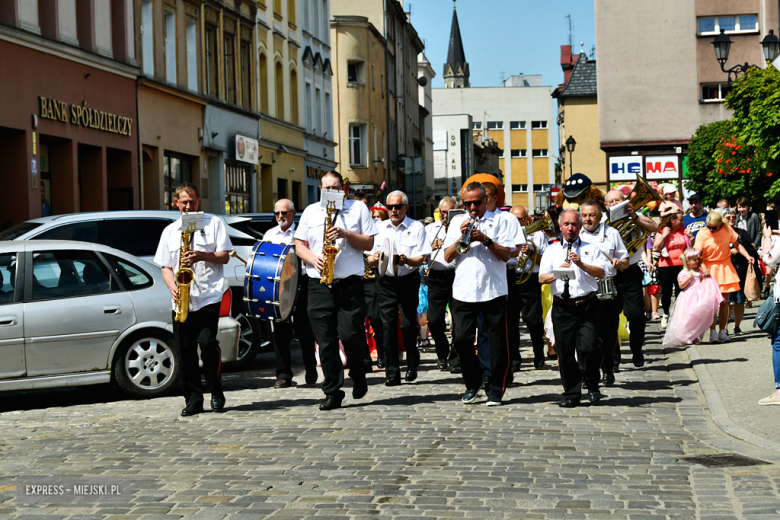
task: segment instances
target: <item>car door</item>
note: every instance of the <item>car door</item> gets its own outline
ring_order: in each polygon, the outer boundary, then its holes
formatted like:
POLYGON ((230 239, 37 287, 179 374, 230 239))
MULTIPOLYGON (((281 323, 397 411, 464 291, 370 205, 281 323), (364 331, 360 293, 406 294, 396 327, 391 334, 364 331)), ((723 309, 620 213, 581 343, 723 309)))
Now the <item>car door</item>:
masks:
POLYGON ((26 374, 24 335, 24 318, 21 281, 24 269, 18 269, 21 256, 18 252, 5 252, 0 254, 0 361, 0 379, 21 377, 26 374))
POLYGON ((120 333, 135 323, 135 310, 129 294, 122 290, 104 262, 91 249, 45 249, 28 244, 24 306, 25 334, 25 352, 28 375, 35 376, 107 369, 110 349, 120 333))

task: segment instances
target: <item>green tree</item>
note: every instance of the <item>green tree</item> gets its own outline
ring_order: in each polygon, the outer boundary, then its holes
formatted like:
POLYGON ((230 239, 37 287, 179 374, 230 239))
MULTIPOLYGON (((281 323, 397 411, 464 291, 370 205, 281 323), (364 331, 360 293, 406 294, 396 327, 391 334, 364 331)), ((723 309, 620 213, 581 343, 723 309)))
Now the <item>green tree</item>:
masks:
POLYGON ((704 204, 713 207, 721 197, 728 197, 736 186, 724 186, 724 178, 718 174, 717 162, 714 156, 721 142, 732 135, 731 121, 718 121, 700 126, 692 138, 689 146, 688 165, 688 177, 689 181, 688 188, 701 196, 704 204))

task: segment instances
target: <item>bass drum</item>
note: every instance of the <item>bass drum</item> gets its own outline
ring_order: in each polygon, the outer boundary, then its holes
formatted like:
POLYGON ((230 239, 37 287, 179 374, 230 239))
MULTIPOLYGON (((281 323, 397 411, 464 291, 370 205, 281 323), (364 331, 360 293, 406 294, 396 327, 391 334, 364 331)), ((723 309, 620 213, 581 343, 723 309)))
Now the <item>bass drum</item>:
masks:
POLYGON ((293 311, 297 295, 299 270, 299 260, 292 245, 275 244, 267 242, 258 242, 253 249, 247 263, 244 286, 244 299, 248 315, 259 319, 273 321, 285 321, 293 311))

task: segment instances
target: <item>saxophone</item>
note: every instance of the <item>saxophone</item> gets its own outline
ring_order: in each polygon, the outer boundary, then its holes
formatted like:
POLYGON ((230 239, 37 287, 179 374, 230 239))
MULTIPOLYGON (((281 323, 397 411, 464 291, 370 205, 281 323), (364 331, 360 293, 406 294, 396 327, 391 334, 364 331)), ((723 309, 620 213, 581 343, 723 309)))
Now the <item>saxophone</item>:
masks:
POLYGON ((323 267, 322 275, 320 281, 321 284, 329 285, 333 283, 334 275, 334 269, 335 259, 340 250, 335 244, 335 241, 327 239, 327 234, 333 226, 333 217, 336 210, 335 201, 328 201, 326 208, 326 215, 323 236, 323 247, 322 251, 323 267))
POLYGON ((183 267, 184 256, 190 249, 190 243, 191 233, 194 229, 195 224, 188 224, 187 229, 181 232, 179 263, 179 268, 175 274, 175 279, 179 290, 178 295, 174 300, 175 314, 175 321, 182 323, 186 321, 188 316, 190 288, 195 276, 194 272, 191 268, 183 267))

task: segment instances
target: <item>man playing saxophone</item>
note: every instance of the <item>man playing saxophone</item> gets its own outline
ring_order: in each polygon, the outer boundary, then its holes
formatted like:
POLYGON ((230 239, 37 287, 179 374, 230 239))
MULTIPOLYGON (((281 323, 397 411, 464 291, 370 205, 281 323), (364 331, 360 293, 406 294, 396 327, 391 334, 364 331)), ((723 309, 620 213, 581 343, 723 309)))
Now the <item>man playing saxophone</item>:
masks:
MULTIPOLYGON (((327 209, 319 203, 309 205, 304 211, 294 234, 297 254, 303 263, 307 274, 310 278, 308 312, 310 323, 319 347, 320 359, 324 377, 322 388, 326 397, 319 407, 321 411, 340 408, 345 394, 341 389, 344 382, 343 368, 339 353, 339 339, 344 344, 353 382, 353 398, 360 399, 368 392, 363 355, 365 346, 364 323, 366 312, 363 283, 364 267, 363 252, 372 249, 377 229, 365 204, 351 200, 344 200, 342 209, 327 209), (338 248, 335 258, 323 258, 323 253, 338 248), (332 270, 326 269, 325 265, 332 265, 332 270), (323 275, 328 275, 328 279, 323 280, 323 275), (327 226, 329 220, 333 225, 327 226)), ((321 185, 322 190, 343 190, 343 179, 339 173, 331 171, 322 176, 321 185)))
MULTIPOLYGON (((198 347, 199 345, 207 384, 211 394, 211 407, 215 412, 224 408, 225 400, 220 376, 221 364, 221 353, 217 339, 219 312, 223 294, 223 265, 229 263, 229 252, 233 249, 224 223, 217 216, 205 214, 202 229, 189 234, 189 249, 183 252, 182 243, 186 241, 181 218, 164 229, 153 261, 162 267, 162 274, 173 298, 173 323, 174 337, 180 351, 182 367, 181 385, 186 404, 180 415, 189 416, 202 412, 204 399, 199 366, 198 347), (189 288, 189 298, 179 297, 186 291, 180 291, 174 274, 182 268, 189 268, 195 273, 189 288), (186 305, 189 311, 187 317, 181 321, 174 320, 178 310, 184 315, 186 305)), ((197 211, 200 201, 198 187, 190 183, 184 183, 175 190, 174 203, 182 213, 197 211)))

